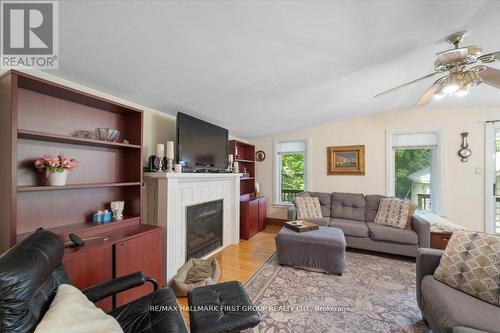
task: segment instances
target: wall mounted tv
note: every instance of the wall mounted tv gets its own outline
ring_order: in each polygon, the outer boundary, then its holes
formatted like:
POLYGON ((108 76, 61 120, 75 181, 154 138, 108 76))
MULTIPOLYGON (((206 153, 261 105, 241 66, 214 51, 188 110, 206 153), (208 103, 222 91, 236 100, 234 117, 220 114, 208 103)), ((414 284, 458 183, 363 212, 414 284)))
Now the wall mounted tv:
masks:
POLYGON ((177 163, 182 164, 184 171, 195 171, 206 170, 213 171, 226 169, 228 164, 228 130, 226 129, 178 111, 176 121, 177 132, 176 141, 177 163))

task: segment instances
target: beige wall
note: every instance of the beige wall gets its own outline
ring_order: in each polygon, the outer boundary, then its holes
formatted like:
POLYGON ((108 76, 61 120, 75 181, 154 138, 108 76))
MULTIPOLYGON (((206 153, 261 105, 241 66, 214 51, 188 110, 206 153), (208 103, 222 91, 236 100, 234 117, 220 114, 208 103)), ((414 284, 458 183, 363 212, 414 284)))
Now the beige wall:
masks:
MULTIPOLYGON (((357 192, 368 194, 386 194, 386 131, 406 129, 440 129, 443 135, 445 163, 444 190, 445 215, 450 220, 471 229, 484 231, 484 138, 485 120, 500 119, 500 108, 496 109, 465 109, 461 110, 449 109, 415 109, 387 112, 365 117, 360 117, 267 137, 250 140, 256 144, 256 149, 264 150, 268 157, 264 162, 257 163, 257 180, 260 184, 262 193, 273 199, 273 140, 288 140, 309 138, 311 147, 311 169, 310 190, 330 192, 334 191, 357 192), (357 145, 362 143, 366 148, 366 176, 327 176, 326 171, 326 147, 336 145, 357 145), (462 163, 457 155, 461 141, 460 132, 469 132, 469 143, 473 153, 468 163, 462 163)), ((273 206, 271 198, 268 213, 269 217, 286 218, 286 209, 273 206)))

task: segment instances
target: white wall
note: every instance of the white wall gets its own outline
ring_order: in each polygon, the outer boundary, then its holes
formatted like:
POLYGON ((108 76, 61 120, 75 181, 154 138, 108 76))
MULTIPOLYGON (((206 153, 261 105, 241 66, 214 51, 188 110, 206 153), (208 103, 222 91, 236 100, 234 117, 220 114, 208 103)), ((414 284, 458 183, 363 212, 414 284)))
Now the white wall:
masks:
POLYGON ((354 118, 272 136, 252 140, 258 150, 264 150, 267 155, 266 160, 257 164, 256 172, 262 193, 270 198, 268 216, 275 218, 286 218, 286 210, 272 205, 273 188, 272 170, 273 152, 273 140, 288 140, 309 137, 311 146, 311 167, 310 190, 330 192, 355 192, 367 194, 386 194, 386 131, 400 129, 442 129, 445 160, 444 190, 445 214, 449 220, 474 230, 484 231, 484 136, 485 120, 500 119, 500 108, 497 109, 412 109, 379 113, 371 116, 354 118), (328 176, 326 167, 327 147, 337 145, 366 145, 366 176, 328 176), (460 132, 469 132, 469 144, 472 151, 472 155, 468 163, 462 163, 457 155, 461 142, 460 132))

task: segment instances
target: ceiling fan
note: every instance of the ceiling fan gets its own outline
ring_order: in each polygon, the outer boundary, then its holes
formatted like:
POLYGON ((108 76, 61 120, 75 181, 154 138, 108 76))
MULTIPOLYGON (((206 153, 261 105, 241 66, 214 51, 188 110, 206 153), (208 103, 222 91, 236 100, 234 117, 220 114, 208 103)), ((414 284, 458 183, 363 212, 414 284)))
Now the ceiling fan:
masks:
POLYGON ((447 73, 432 84, 430 88, 424 93, 416 103, 415 106, 424 106, 430 101, 433 96, 436 99, 441 99, 447 96, 463 96, 467 95, 470 89, 483 82, 489 85, 500 89, 500 70, 481 65, 500 61, 500 51, 487 54, 482 54, 482 49, 477 46, 470 46, 460 47, 459 45, 467 34, 467 32, 463 31, 450 35, 447 39, 454 48, 436 54, 437 58, 434 65, 435 72, 388 90, 376 95, 375 98, 385 95, 395 90, 441 73, 447 73))

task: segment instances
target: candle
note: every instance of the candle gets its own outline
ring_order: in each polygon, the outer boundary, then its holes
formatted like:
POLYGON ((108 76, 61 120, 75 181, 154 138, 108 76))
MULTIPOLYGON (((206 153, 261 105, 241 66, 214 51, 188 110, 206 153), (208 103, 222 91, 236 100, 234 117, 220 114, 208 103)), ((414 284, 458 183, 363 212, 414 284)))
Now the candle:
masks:
POLYGON ((157 158, 158 158, 162 159, 165 155, 164 154, 164 144, 157 144, 156 147, 156 154, 157 158))
POLYGON ((172 141, 167 141, 167 154, 166 156, 168 160, 173 160, 174 158, 174 142, 172 141))
POLYGON ((229 159, 229 163, 232 163, 234 160, 233 154, 229 154, 228 161, 229 159))

